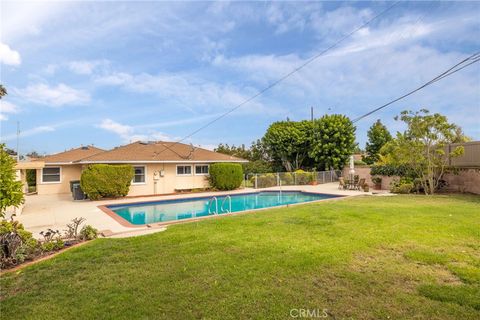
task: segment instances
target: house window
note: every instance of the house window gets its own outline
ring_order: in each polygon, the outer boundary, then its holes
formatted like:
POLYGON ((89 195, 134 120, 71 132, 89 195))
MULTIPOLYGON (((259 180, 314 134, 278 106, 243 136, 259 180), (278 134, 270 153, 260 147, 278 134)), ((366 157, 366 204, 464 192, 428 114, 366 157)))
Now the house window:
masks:
POLYGON ((192 167, 189 165, 178 165, 177 168, 177 175, 191 175, 192 173, 192 167))
POLYGON ((209 165, 195 165, 195 175, 208 175, 209 171, 209 165))
POLYGON ((42 169, 42 182, 46 183, 61 182, 61 171, 60 167, 46 167, 42 169))
POLYGON ((145 167, 143 166, 139 166, 141 167, 134 167, 134 174, 133 183, 136 184, 140 184, 145 183, 145 167))

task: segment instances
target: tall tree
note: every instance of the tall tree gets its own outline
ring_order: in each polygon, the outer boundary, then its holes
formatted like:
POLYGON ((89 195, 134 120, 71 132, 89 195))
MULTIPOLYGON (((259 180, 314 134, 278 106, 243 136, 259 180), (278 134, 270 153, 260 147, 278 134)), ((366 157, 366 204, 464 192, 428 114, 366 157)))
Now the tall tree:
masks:
POLYGON ((22 182, 16 179, 15 165, 15 161, 7 152, 4 144, 0 144, 0 217, 4 218, 6 209, 11 206, 17 207, 21 205, 24 201, 24 197, 22 189, 22 182))
POLYGON ((373 164, 379 160, 379 153, 381 148, 388 142, 392 140, 392 137, 386 126, 382 124, 380 120, 377 120, 370 128, 368 132, 367 131, 368 141, 366 144, 366 152, 367 156, 363 157, 363 161, 368 164, 373 164))
POLYGON ((355 128, 351 120, 347 116, 336 114, 331 115, 326 115, 314 121, 313 132, 313 141, 312 141, 309 154, 315 161, 317 168, 327 170, 332 168, 341 170, 347 162, 349 157, 353 152, 355 148, 355 128))
POLYGON ((266 149, 272 160, 280 162, 286 171, 294 171, 300 169, 309 159, 308 151, 311 143, 312 123, 309 121, 301 121, 297 122, 291 121, 281 121, 271 124, 266 133, 262 139, 262 142, 266 149))
POLYGON ((464 150, 463 146, 457 146, 453 149, 449 148, 449 144, 463 142, 467 140, 463 134, 461 128, 452 123, 449 123, 446 117, 438 113, 430 114, 428 110, 423 109, 417 112, 404 111, 394 119, 402 121, 407 125, 406 131, 402 133, 398 132, 396 138, 384 146, 380 152, 385 155, 381 159, 383 163, 397 164, 405 164, 411 167, 418 177, 425 194, 434 194, 438 188, 447 167, 449 158, 457 157, 463 154, 464 150))

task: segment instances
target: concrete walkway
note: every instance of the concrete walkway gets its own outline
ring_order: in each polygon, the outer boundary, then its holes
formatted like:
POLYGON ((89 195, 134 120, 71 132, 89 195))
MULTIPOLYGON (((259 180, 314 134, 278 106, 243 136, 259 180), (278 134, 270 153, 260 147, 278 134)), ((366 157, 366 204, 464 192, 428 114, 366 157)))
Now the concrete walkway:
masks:
MULTIPOLYGON (((50 195, 34 195, 26 196, 26 202, 22 214, 16 217, 19 221, 23 223, 26 229, 33 232, 34 236, 38 237, 40 232, 49 228, 63 232, 66 228, 66 224, 70 223, 72 219, 79 217, 86 218, 86 223, 91 225, 99 230, 116 237, 140 235, 165 230, 165 227, 159 228, 140 227, 134 228, 125 227, 121 225, 111 217, 97 207, 101 205, 173 199, 179 199, 202 196, 206 197, 211 196, 217 196, 223 194, 239 194, 249 192, 260 191, 253 189, 243 189, 229 192, 207 192, 191 194, 181 194, 158 196, 127 198, 112 200, 90 201, 91 200, 77 201, 73 201, 70 194, 50 195)), ((337 182, 313 186, 308 185, 304 186, 286 186, 281 188, 275 187, 263 189, 266 190, 297 190, 348 196, 366 195, 371 194, 359 191, 339 190, 337 182)))

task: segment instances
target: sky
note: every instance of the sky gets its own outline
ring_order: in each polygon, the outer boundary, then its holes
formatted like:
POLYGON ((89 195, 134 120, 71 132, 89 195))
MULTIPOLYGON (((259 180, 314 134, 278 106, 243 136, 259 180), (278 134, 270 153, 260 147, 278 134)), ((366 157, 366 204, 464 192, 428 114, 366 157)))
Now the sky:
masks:
MULTIPOLYGON (((16 126, 20 122, 19 153, 36 152, 49 154, 88 144, 108 148, 139 140, 177 141, 241 103, 336 42, 388 7, 391 2, 138 2, 44 2, 0 1, 0 80, 9 93, 0 103, 0 140, 12 148, 16 148, 16 126)), ((401 2, 318 59, 255 99, 185 141, 211 149, 220 143, 248 145, 262 136, 273 121, 310 119, 310 106, 316 117, 335 113, 344 114, 353 119, 417 87, 469 55, 480 50, 480 2, 401 2)), ((393 118, 403 110, 417 110, 424 108, 447 115, 450 121, 460 125, 469 137, 480 141, 480 62, 356 123, 357 142, 363 148, 367 138, 366 132, 376 119, 381 119, 393 134, 404 127, 393 118)))

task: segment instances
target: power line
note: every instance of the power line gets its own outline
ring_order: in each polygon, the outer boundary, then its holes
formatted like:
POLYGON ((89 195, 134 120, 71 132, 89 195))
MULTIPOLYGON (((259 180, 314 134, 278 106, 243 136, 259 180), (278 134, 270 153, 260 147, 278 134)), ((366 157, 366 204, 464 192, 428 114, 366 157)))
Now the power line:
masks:
MULTIPOLYGON (((402 1, 398 0, 391 5, 387 8, 376 15, 360 26, 341 38, 333 44, 309 59, 305 62, 299 66, 275 81, 266 87, 242 102, 221 115, 212 120, 189 134, 172 144, 171 147, 189 138, 208 127, 219 120, 225 117, 239 108, 263 94, 283 81, 299 71, 314 61, 319 58, 332 49, 337 47, 341 43, 345 40, 350 37, 357 32, 369 25, 375 20, 389 11, 394 7, 402 1)), ((166 148, 158 153, 168 150, 166 148)))
POLYGON ((478 52, 464 59, 448 69, 427 82, 419 87, 381 106, 376 108, 365 114, 356 118, 351 122, 355 123, 364 118, 390 105, 411 95, 420 90, 453 74, 479 61, 480 61, 480 52, 478 52))

